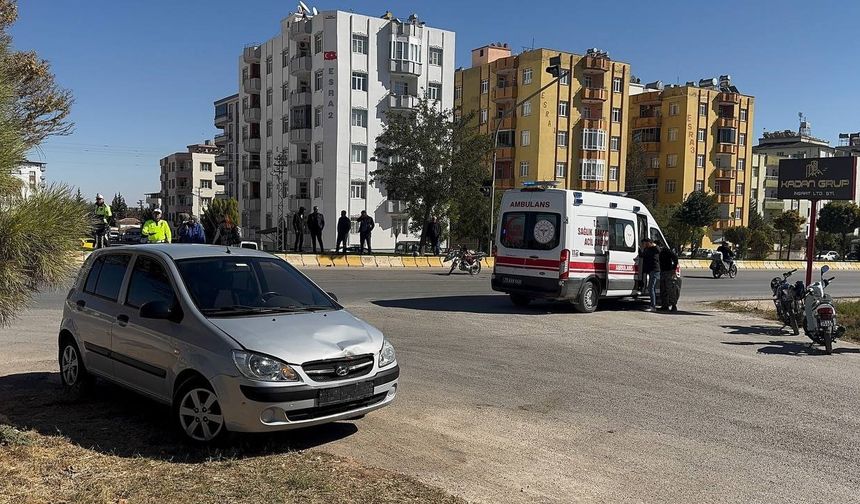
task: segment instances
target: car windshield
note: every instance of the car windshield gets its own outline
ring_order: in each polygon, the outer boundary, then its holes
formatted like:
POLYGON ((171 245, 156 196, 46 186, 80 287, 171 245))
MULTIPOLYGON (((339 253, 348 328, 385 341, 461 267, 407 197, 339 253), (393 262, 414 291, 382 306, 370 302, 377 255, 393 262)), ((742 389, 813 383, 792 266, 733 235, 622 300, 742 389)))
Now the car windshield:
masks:
POLYGON ((333 310, 341 308, 332 299, 286 262, 277 258, 255 257, 213 257, 205 258, 177 260, 176 264, 185 285, 198 309, 207 317, 224 317, 263 314, 333 310))

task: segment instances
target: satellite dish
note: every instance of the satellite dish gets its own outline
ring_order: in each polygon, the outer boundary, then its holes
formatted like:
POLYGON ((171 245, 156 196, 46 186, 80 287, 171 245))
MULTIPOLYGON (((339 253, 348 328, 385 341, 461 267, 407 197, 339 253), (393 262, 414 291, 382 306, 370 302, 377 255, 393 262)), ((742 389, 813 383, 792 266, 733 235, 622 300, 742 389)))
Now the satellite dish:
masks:
POLYGON ((299 8, 305 13, 310 13, 310 10, 304 2, 300 0, 299 3, 299 8))
POLYGON ((318 11, 316 7, 313 7, 312 10, 313 15, 316 16, 318 13, 318 11))

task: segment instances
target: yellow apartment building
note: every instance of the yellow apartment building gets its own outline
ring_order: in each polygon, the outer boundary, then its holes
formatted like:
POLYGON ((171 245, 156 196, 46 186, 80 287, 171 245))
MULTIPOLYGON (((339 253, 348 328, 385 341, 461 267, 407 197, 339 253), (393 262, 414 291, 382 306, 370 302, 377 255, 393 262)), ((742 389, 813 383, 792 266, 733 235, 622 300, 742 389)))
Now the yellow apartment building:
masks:
POLYGON ((506 44, 493 44, 472 50, 472 67, 455 71, 454 114, 474 113, 481 132, 490 134, 499 126, 499 146, 497 150, 496 189, 519 187, 526 181, 557 181, 560 187, 589 190, 620 191, 624 189, 625 165, 628 141, 628 121, 630 68, 629 64, 611 60, 605 52, 593 49, 582 55, 546 49, 527 50, 514 56, 506 44), (500 119, 502 114, 555 78, 546 71, 553 56, 561 56, 561 70, 572 70, 572 74, 521 105, 511 116, 500 119))
POLYGON ((628 142, 640 142, 646 164, 648 185, 655 189, 658 203, 680 203, 693 191, 700 190, 716 193, 720 204, 720 218, 708 236, 713 241, 719 240, 724 229, 734 226, 747 225, 750 200, 753 138, 754 98, 740 93, 731 83, 729 75, 718 79, 702 79, 699 83, 689 82, 685 85, 664 86, 659 82, 646 85, 632 84, 628 112, 630 123, 628 142))

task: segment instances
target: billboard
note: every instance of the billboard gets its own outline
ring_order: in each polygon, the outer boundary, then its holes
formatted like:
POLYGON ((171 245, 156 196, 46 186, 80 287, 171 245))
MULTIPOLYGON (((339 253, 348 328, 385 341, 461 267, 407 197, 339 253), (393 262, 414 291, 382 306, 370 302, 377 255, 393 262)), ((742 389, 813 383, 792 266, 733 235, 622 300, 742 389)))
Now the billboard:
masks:
POLYGON ((856 157, 843 157, 815 158, 783 159, 779 161, 777 198, 782 199, 821 200, 853 200, 855 196, 856 174, 856 157))

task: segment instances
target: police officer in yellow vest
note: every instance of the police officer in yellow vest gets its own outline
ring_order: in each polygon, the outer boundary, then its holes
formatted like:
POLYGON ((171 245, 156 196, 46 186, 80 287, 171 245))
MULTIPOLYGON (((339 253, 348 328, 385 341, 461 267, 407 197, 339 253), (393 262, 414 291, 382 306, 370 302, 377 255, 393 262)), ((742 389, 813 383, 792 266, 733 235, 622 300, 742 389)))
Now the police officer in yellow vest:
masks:
POLYGON ((112 214, 111 207, 105 203, 104 199, 102 194, 97 194, 96 199, 96 203, 94 211, 94 234, 95 242, 94 246, 96 249, 108 246, 108 240, 107 235, 112 214))
POLYGON ((172 239, 172 233, 169 225, 166 221, 162 220, 162 213, 160 209, 156 208, 153 212, 153 219, 147 220, 141 229, 141 235, 147 239, 147 243, 171 243, 172 239))

